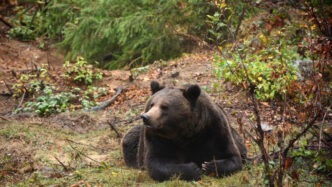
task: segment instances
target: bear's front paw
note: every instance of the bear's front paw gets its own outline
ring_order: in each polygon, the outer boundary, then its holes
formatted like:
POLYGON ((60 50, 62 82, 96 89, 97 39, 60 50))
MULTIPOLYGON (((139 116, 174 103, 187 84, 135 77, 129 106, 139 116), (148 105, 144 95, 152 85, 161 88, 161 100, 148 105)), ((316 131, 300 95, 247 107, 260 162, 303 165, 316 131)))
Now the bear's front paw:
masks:
POLYGON ((189 163, 186 168, 187 169, 183 172, 183 176, 180 178, 187 180, 200 180, 201 175, 201 171, 199 167, 194 163, 189 163))
POLYGON ((216 167, 216 163, 212 161, 213 162, 206 162, 202 163, 202 170, 205 175, 214 176, 216 176, 217 171, 216 167))
POLYGON ((194 173, 198 174, 199 176, 201 174, 201 170, 200 169, 197 165, 193 163, 193 169, 194 173))

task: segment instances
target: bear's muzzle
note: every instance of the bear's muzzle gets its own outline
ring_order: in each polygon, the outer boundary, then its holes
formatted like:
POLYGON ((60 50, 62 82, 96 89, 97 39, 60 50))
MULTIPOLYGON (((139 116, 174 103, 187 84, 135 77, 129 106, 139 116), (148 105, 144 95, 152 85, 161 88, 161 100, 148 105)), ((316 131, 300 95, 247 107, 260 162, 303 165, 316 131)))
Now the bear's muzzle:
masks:
POLYGON ((150 117, 146 114, 142 114, 141 117, 143 120, 144 125, 149 126, 150 126, 150 117))

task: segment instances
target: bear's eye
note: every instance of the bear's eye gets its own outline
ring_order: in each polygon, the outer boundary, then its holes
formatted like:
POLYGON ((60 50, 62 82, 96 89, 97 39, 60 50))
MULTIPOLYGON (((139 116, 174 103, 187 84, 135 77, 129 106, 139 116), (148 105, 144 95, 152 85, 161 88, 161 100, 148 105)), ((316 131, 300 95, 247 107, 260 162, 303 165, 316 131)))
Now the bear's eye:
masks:
POLYGON ((166 105, 162 105, 161 108, 163 110, 168 110, 168 106, 166 105))
POLYGON ((151 109, 154 105, 152 102, 150 105, 150 107, 151 109))

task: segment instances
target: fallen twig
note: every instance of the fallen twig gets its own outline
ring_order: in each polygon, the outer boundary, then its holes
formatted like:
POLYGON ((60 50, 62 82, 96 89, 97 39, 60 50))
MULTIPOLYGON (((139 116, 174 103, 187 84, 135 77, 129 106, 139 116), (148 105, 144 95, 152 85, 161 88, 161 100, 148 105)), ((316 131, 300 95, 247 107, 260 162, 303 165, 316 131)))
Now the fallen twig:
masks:
POLYGON ((0 116, 0 118, 6 121, 10 121, 8 119, 2 116, 0 116))
POLYGON ((122 90, 122 86, 118 86, 117 89, 117 90, 114 96, 108 100, 103 102, 99 105, 95 107, 92 107, 91 109, 85 110, 89 112, 93 111, 96 111, 103 110, 115 101, 117 97, 121 94, 122 90))
POLYGON ((104 148, 99 148, 95 146, 91 145, 78 142, 76 142, 67 138, 64 140, 70 142, 80 145, 93 147, 95 149, 101 150, 104 148))
POLYGON ((68 140, 68 142, 71 148, 75 150, 81 155, 99 164, 100 164, 100 162, 90 157, 84 153, 73 146, 72 145, 68 140))
POLYGON ((112 131, 113 129, 116 133, 117 135, 117 138, 121 138, 122 136, 122 135, 114 125, 109 121, 108 122, 109 125, 112 131))
POLYGON ((0 21, 4 23, 7 27, 12 28, 13 28, 13 25, 7 21, 0 15, 0 21))
POLYGON ((68 169, 63 162, 62 162, 55 156, 53 156, 64 169, 66 171, 70 171, 68 169))
POLYGON ((17 109, 19 109, 23 103, 24 100, 27 92, 26 89, 22 96, 21 100, 19 104, 16 108, 17 109))

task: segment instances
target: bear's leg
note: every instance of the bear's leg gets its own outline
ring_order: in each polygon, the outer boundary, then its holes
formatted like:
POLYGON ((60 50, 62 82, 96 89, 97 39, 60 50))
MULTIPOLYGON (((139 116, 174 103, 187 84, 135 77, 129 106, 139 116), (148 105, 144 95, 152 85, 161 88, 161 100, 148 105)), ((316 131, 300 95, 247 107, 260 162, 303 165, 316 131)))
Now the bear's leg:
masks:
POLYGON ((140 137, 141 131, 143 128, 143 126, 141 125, 137 125, 127 132, 122 141, 122 149, 124 157, 124 160, 127 166, 135 168, 138 168, 138 162, 137 164, 138 158, 137 160, 138 150, 138 145, 140 137))
POLYGON ((199 167, 194 163, 193 162, 189 163, 174 163, 174 161, 166 159, 158 158, 151 159, 151 157, 147 163, 147 170, 150 176, 155 180, 160 181, 169 180, 173 177, 179 177, 180 180, 185 180, 190 181, 195 180, 199 180, 201 176, 201 172, 199 167))
POLYGON ((202 165, 202 169, 204 173, 204 174, 209 175, 214 174, 214 176, 219 177, 221 177, 229 175, 237 171, 242 169, 242 162, 240 158, 235 156, 227 159, 213 160, 209 162, 204 162, 202 165))

